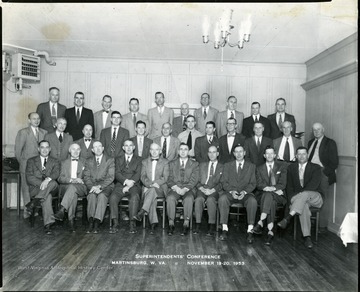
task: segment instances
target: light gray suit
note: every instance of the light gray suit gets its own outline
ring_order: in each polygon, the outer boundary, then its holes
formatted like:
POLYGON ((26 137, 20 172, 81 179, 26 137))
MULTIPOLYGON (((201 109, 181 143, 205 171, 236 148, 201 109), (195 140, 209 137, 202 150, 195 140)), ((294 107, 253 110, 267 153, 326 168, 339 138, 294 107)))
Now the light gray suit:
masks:
POLYGON ((50 156, 55 158, 61 161, 65 160, 69 155, 69 148, 73 141, 73 140, 72 136, 67 133, 62 133, 63 137, 63 140, 61 144, 56 134, 56 132, 52 132, 54 133, 46 134, 45 136, 45 140, 49 141, 51 149, 50 156))
POLYGON ((168 122, 173 125, 174 113, 173 109, 164 106, 163 113, 160 115, 157 107, 149 109, 148 112, 148 117, 149 123, 148 127, 149 131, 149 136, 147 137, 154 140, 157 137, 161 137, 161 133, 162 125, 167 122, 168 122))
MULTIPOLYGON (((130 112, 124 115, 123 115, 122 119, 121 126, 129 131, 129 137, 131 138, 135 136, 136 136, 136 130, 135 132, 136 122, 134 125, 133 118, 133 114, 134 113, 130 112)), ((146 123, 147 129, 145 135, 146 136, 149 131, 149 123, 148 119, 146 115, 139 112, 137 114, 136 121, 140 121, 140 120, 146 123)))
MULTIPOLYGON (((167 155, 166 158, 167 159, 170 161, 176 160, 178 156, 178 152, 180 144, 180 140, 174 136, 169 136, 168 138, 170 137, 170 142, 167 155)), ((161 148, 161 150, 163 145, 161 143, 161 137, 158 137, 154 139, 154 143, 159 144, 161 148)))
MULTIPOLYGON (((277 138, 273 140, 274 148, 275 151, 277 155, 277 159, 279 159, 279 157, 283 158, 284 153, 279 153, 279 151, 283 136, 278 138, 277 138)), ((296 154, 296 149, 301 146, 302 146, 302 142, 301 140, 296 138, 292 136, 291 135, 289 139, 292 139, 293 144, 294 148, 294 154, 296 154)), ((295 161, 295 160, 296 159, 292 160, 295 161)))
POLYGON ((103 122, 102 118, 103 110, 101 110, 94 113, 94 126, 95 128, 93 130, 95 134, 95 139, 98 140, 100 139, 100 134, 102 130, 102 129, 107 128, 111 126, 111 116, 112 110, 109 110, 109 112, 106 121, 105 127, 103 126, 103 122))
MULTIPOLYGON (((226 134, 227 134, 227 132, 226 125, 228 117, 227 116, 228 110, 223 111, 218 113, 216 122, 217 136, 220 137, 226 134)), ((237 127, 236 132, 240 134, 242 131, 242 130, 244 115, 243 113, 235 110, 235 118, 237 122, 237 127)))
MULTIPOLYGON (((205 135, 205 133, 206 123, 209 121, 213 121, 216 125, 216 122, 218 114, 218 110, 210 106, 208 107, 207 116, 205 120, 204 118, 203 107, 200 108, 195 110, 194 113, 195 118, 196 122, 195 128, 204 135, 205 135)), ((216 127, 217 129, 217 124, 216 127)))

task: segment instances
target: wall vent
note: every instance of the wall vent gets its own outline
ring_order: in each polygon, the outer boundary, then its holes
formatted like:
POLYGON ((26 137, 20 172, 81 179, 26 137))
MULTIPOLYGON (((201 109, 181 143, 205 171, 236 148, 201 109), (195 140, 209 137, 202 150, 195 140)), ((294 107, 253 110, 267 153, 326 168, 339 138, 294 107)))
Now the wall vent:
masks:
POLYGON ((22 78, 24 80, 32 80, 39 81, 40 79, 40 57, 29 55, 18 53, 13 55, 12 56, 12 77, 18 78, 22 78))

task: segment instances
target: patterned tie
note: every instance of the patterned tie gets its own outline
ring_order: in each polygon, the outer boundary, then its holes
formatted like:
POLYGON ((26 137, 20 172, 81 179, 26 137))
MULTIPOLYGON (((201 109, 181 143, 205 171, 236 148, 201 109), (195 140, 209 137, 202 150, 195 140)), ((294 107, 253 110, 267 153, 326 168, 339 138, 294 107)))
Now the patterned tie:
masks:
POLYGON ((281 132, 282 128, 281 130, 282 122, 282 116, 280 113, 279 117, 278 126, 281 132))
POLYGON ((167 148, 167 138, 164 138, 163 146, 162 151, 163 158, 166 158, 167 148))
POLYGON ((80 112, 78 107, 76 116, 77 122, 78 123, 79 123, 80 117, 80 112))
POLYGON ((133 117, 134 129, 136 126, 136 115, 134 112, 133 117))
POLYGON ((42 178, 45 179, 46 177, 45 172, 46 174, 46 168, 47 158, 45 158, 43 163, 42 172, 42 178))
POLYGON ((231 114, 230 118, 234 118, 234 114, 232 110, 231 112, 231 114))
POLYGON ((303 188, 304 185, 304 169, 302 165, 301 164, 299 171, 299 177, 300 183, 303 188))
POLYGON ((287 138, 284 151, 283 159, 288 162, 290 161, 290 148, 288 139, 290 138, 287 138))
POLYGON ((204 109, 204 115, 203 113, 204 119, 206 119, 207 115, 205 107, 204 109))
POLYGON ((59 142, 62 143, 63 139, 62 134, 61 132, 59 135, 59 142))
POLYGON ((260 139, 258 136, 256 145, 258 149, 258 151, 260 151, 260 147, 261 143, 260 144, 260 139))
POLYGON ((116 135, 116 128, 114 128, 114 129, 111 142, 110 146, 111 148, 111 152, 115 152, 116 135))
POLYGON ((100 166, 100 161, 98 156, 96 159, 97 168, 98 167, 100 166))
POLYGON ((213 184, 212 183, 214 172, 214 162, 212 162, 210 167, 210 171, 208 181, 207 179, 206 185, 210 186, 210 188, 213 184))
POLYGON ((269 165, 269 174, 270 184, 271 186, 275 186, 276 185, 276 181, 275 176, 273 169, 271 165, 269 165))
POLYGON ((56 117, 57 115, 56 116, 55 103, 54 105, 53 103, 52 108, 51 116, 56 117))
POLYGON ((187 117, 183 117, 183 131, 185 131, 187 129, 186 120, 187 117))
POLYGON ((127 157, 126 164, 126 168, 130 167, 129 166, 130 160, 128 155, 127 157))
POLYGON ((182 164, 181 163, 180 173, 181 181, 184 182, 185 170, 185 165, 183 160, 181 160, 182 164))
POLYGON ((311 162, 312 159, 314 155, 314 153, 318 143, 318 141, 316 138, 315 143, 313 147, 308 160, 311 162))
POLYGON ((212 142, 212 137, 210 137, 208 141, 210 145, 212 142))
POLYGON ((192 148, 192 137, 191 132, 190 130, 188 137, 186 145, 187 144, 189 148, 190 151, 192 148))

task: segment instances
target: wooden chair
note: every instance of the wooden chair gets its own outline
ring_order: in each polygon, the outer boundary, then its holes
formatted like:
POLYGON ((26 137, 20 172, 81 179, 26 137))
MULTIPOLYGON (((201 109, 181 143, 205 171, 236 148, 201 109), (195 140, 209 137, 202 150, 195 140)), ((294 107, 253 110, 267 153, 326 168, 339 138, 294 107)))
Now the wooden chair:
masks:
MULTIPOLYGON (((184 209, 182 204, 179 204, 183 202, 183 200, 181 199, 179 199, 177 205, 176 204, 176 209, 175 214, 181 211, 182 212, 183 212, 183 208, 184 209)), ((192 230, 193 216, 193 214, 191 214, 190 219, 190 224, 189 229, 192 230)))
MULTIPOLYGON (((320 212, 321 208, 310 207, 310 209, 311 215, 310 220, 315 220, 315 240, 317 243, 318 239, 319 225, 320 212)), ((298 215, 295 215, 294 218, 294 238, 292 239, 296 240, 297 235, 298 215)))
MULTIPOLYGON (((162 210, 162 228, 165 229, 165 225, 166 209, 166 198, 164 197, 160 197, 162 198, 157 198, 157 207, 155 208, 162 210)), ((146 224, 146 219, 147 215, 146 214, 143 218, 143 227, 145 230, 146 224)))
MULTIPOLYGON (((246 214, 246 210, 243 204, 241 203, 234 203, 230 205, 230 208, 229 215, 236 215, 237 220, 239 223, 240 219, 240 216, 245 216, 246 214), (235 209, 237 211, 231 211, 235 209)), ((216 229, 219 230, 220 228, 220 213, 217 209, 217 218, 216 229)))
MULTIPOLYGON (((122 209, 127 209, 128 211, 129 207, 129 199, 128 197, 124 197, 120 200, 119 205, 119 212, 122 209)), ((112 225, 112 223, 111 216, 109 215, 110 218, 109 223, 110 229, 112 225)), ((108 208, 109 206, 109 202, 107 206, 108 208)))

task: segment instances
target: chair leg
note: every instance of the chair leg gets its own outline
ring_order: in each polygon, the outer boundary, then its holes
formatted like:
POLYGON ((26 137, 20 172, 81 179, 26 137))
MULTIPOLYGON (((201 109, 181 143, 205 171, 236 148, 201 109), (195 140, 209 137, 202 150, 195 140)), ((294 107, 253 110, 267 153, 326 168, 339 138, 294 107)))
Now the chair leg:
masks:
POLYGON ((296 240, 297 230, 297 215, 294 215, 294 219, 293 217, 294 221, 294 238, 292 239, 296 240))
POLYGON ((146 227, 146 213, 143 218, 143 229, 147 228, 146 227))
POLYGON ((318 240, 319 224, 319 212, 320 214, 319 210, 317 213, 316 211, 316 234, 315 239, 316 237, 316 243, 318 240))
POLYGON ((163 209, 162 224, 162 228, 165 229, 165 215, 166 217, 165 213, 166 215, 165 210, 165 203, 166 203, 164 199, 163 204, 163 206, 162 211, 163 209))

